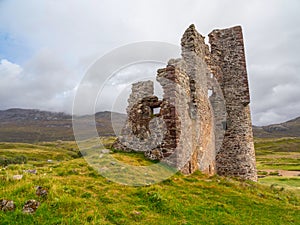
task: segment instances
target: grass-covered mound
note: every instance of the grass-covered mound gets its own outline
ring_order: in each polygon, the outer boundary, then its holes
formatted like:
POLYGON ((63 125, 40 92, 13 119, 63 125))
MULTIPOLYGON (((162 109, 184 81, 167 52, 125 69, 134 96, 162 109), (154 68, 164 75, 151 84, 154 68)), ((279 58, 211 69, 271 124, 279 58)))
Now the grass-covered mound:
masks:
MULTIPOLYGON (((0 198, 13 199, 18 209, 13 212, 0 212, 0 224, 297 224, 300 220, 300 199, 296 191, 284 189, 276 185, 264 185, 215 176, 209 177, 198 172, 190 176, 184 176, 178 173, 163 182, 151 186, 133 187, 114 183, 100 175, 89 166, 83 158, 76 158, 78 153, 72 143, 59 143, 55 142, 35 145, 27 145, 17 144, 9 149, 6 144, 2 145, 1 155, 14 155, 8 149, 20 150, 28 160, 25 164, 12 164, 0 170, 0 198), (25 201, 30 199, 36 199, 42 202, 35 214, 29 215, 22 213, 22 207, 25 201), (35 186, 42 186, 48 189, 49 193, 46 199, 40 198, 35 195, 35 186), (28 174, 23 170, 37 168, 37 174, 28 174), (20 181, 13 180, 12 176, 18 174, 25 175, 20 181)), ((134 165, 149 165, 149 161, 143 159, 142 155, 116 152, 111 154, 120 161, 134 165)))

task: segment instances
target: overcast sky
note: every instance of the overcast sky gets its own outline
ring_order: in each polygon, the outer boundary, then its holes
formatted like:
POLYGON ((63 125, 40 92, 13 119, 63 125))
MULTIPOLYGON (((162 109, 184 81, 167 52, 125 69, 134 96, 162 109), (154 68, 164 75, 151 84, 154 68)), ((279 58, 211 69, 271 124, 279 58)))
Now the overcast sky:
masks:
MULTIPOLYGON (((248 71, 250 82, 252 116, 254 124, 259 125, 282 122, 300 115, 300 0, 272 0, 234 1, 222 0, 218 1, 180 0, 106 0, 0 0, 0 109, 6 109, 14 107, 29 108, 36 108, 46 110, 71 112, 74 93, 90 64, 103 55, 120 46, 134 42, 145 41, 161 41, 178 45, 182 34, 191 23, 195 24, 199 32, 206 35, 216 28, 224 28, 236 25, 243 25, 248 71)), ((127 83, 119 82, 121 87, 128 88, 127 83)), ((111 95, 108 89, 107 102, 111 95)))

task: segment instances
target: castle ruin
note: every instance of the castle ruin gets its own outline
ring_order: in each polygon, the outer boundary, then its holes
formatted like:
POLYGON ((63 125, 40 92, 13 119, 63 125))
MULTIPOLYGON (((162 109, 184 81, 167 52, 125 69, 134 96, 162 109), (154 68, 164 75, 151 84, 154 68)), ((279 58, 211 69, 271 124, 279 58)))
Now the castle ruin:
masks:
POLYGON ((159 160, 177 168, 184 174, 191 174, 198 169, 207 174, 217 174, 225 176, 233 176, 256 181, 257 177, 251 118, 249 105, 250 99, 247 74, 242 30, 240 26, 219 30, 214 30, 208 35, 210 46, 205 44, 204 37, 197 32, 193 24, 185 32, 181 40, 182 54, 181 59, 171 59, 166 67, 158 70, 156 79, 163 88, 163 99, 159 99, 154 93, 153 81, 142 81, 132 85, 132 92, 128 100, 127 113, 128 117, 126 123, 113 147, 126 151, 143 151, 146 157, 153 160, 159 160))

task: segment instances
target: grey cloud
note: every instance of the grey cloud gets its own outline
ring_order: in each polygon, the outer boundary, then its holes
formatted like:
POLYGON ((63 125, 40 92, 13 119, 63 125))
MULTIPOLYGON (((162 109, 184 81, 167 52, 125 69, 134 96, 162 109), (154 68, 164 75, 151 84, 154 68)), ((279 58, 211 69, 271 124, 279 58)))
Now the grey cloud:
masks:
POLYGON ((0 107, 3 108, 19 107, 30 108, 38 108, 50 110, 66 110, 66 105, 72 106, 68 103, 74 84, 71 77, 75 77, 76 73, 66 68, 64 64, 57 59, 56 56, 47 51, 42 51, 35 56, 22 68, 19 66, 10 62, 5 62, 0 64, 0 107), (4 64, 8 64, 8 66, 4 64))
MULTIPOLYGON (((30 0, 26 1, 9 0, 0 2, 0 29, 11 34, 16 38, 22 38, 37 53, 25 64, 20 66, 24 71, 16 73, 12 67, 9 72, 1 72, 0 87, 4 89, 0 91, 1 108, 14 106, 21 107, 41 107, 49 109, 70 111, 73 96, 78 85, 89 65, 98 57, 122 45, 138 41, 152 40, 169 42, 178 45, 180 41, 180 37, 190 23, 195 23, 199 32, 205 35, 214 29, 227 27, 239 24, 243 26, 251 93, 253 122, 257 125, 280 122, 300 115, 300 104, 298 99, 300 82, 300 46, 299 42, 300 34, 300 18, 299 14, 300 2, 296 0, 285 1, 277 0, 268 0, 240 1, 234 0, 206 1, 192 0, 188 1, 178 0, 158 0, 146 1, 132 0, 122 1, 108 0, 84 2, 79 0, 43 1, 30 0), (50 52, 42 52, 41 49, 48 49, 50 52)), ((114 82, 119 88, 126 87, 132 76, 136 73, 136 68, 126 73, 120 73, 114 82)), ((108 106, 117 92, 112 94, 109 87, 102 105, 108 106)))

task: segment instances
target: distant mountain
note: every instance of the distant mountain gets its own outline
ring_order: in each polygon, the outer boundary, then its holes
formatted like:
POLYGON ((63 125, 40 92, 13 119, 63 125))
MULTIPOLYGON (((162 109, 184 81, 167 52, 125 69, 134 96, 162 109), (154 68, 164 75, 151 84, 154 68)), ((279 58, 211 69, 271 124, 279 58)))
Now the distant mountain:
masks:
POLYGON ((278 124, 274 124, 266 126, 253 126, 253 132, 255 137, 269 138, 272 137, 300 137, 300 117, 298 117, 296 118, 283 123, 278 124))
MULTIPOLYGON (((16 109, 0 110, 0 142, 26 142, 31 143, 45 141, 53 141, 60 140, 71 141, 75 139, 74 137, 72 125, 72 116, 61 112, 53 112, 30 109, 22 109, 14 108, 16 109)), ((99 136, 114 136, 122 127, 126 119, 126 115, 123 114, 105 111, 106 112, 98 112, 94 115, 79 116, 80 120, 84 122, 95 116, 96 126, 99 136)), ((270 138, 273 137, 300 137, 300 117, 280 124, 276 124, 265 126, 253 126, 254 137, 270 138)), ((85 128, 89 129, 94 124, 88 124, 82 130, 82 135, 85 136, 85 128)))
MULTIPOLYGON (((61 140, 70 141, 74 140, 73 128, 72 127, 72 116, 64 113, 44 111, 33 109, 24 109, 14 108, 16 109, 0 110, 0 142, 26 142, 31 143, 45 141, 52 141, 61 140)), ((95 117, 97 132, 102 136, 111 136, 115 134, 114 129, 120 129, 126 119, 126 114, 112 113, 107 111, 105 112, 99 112, 94 115, 89 115, 78 117, 82 120, 87 119, 92 116, 95 117), (114 121, 112 125, 111 121, 111 116, 114 121)))

